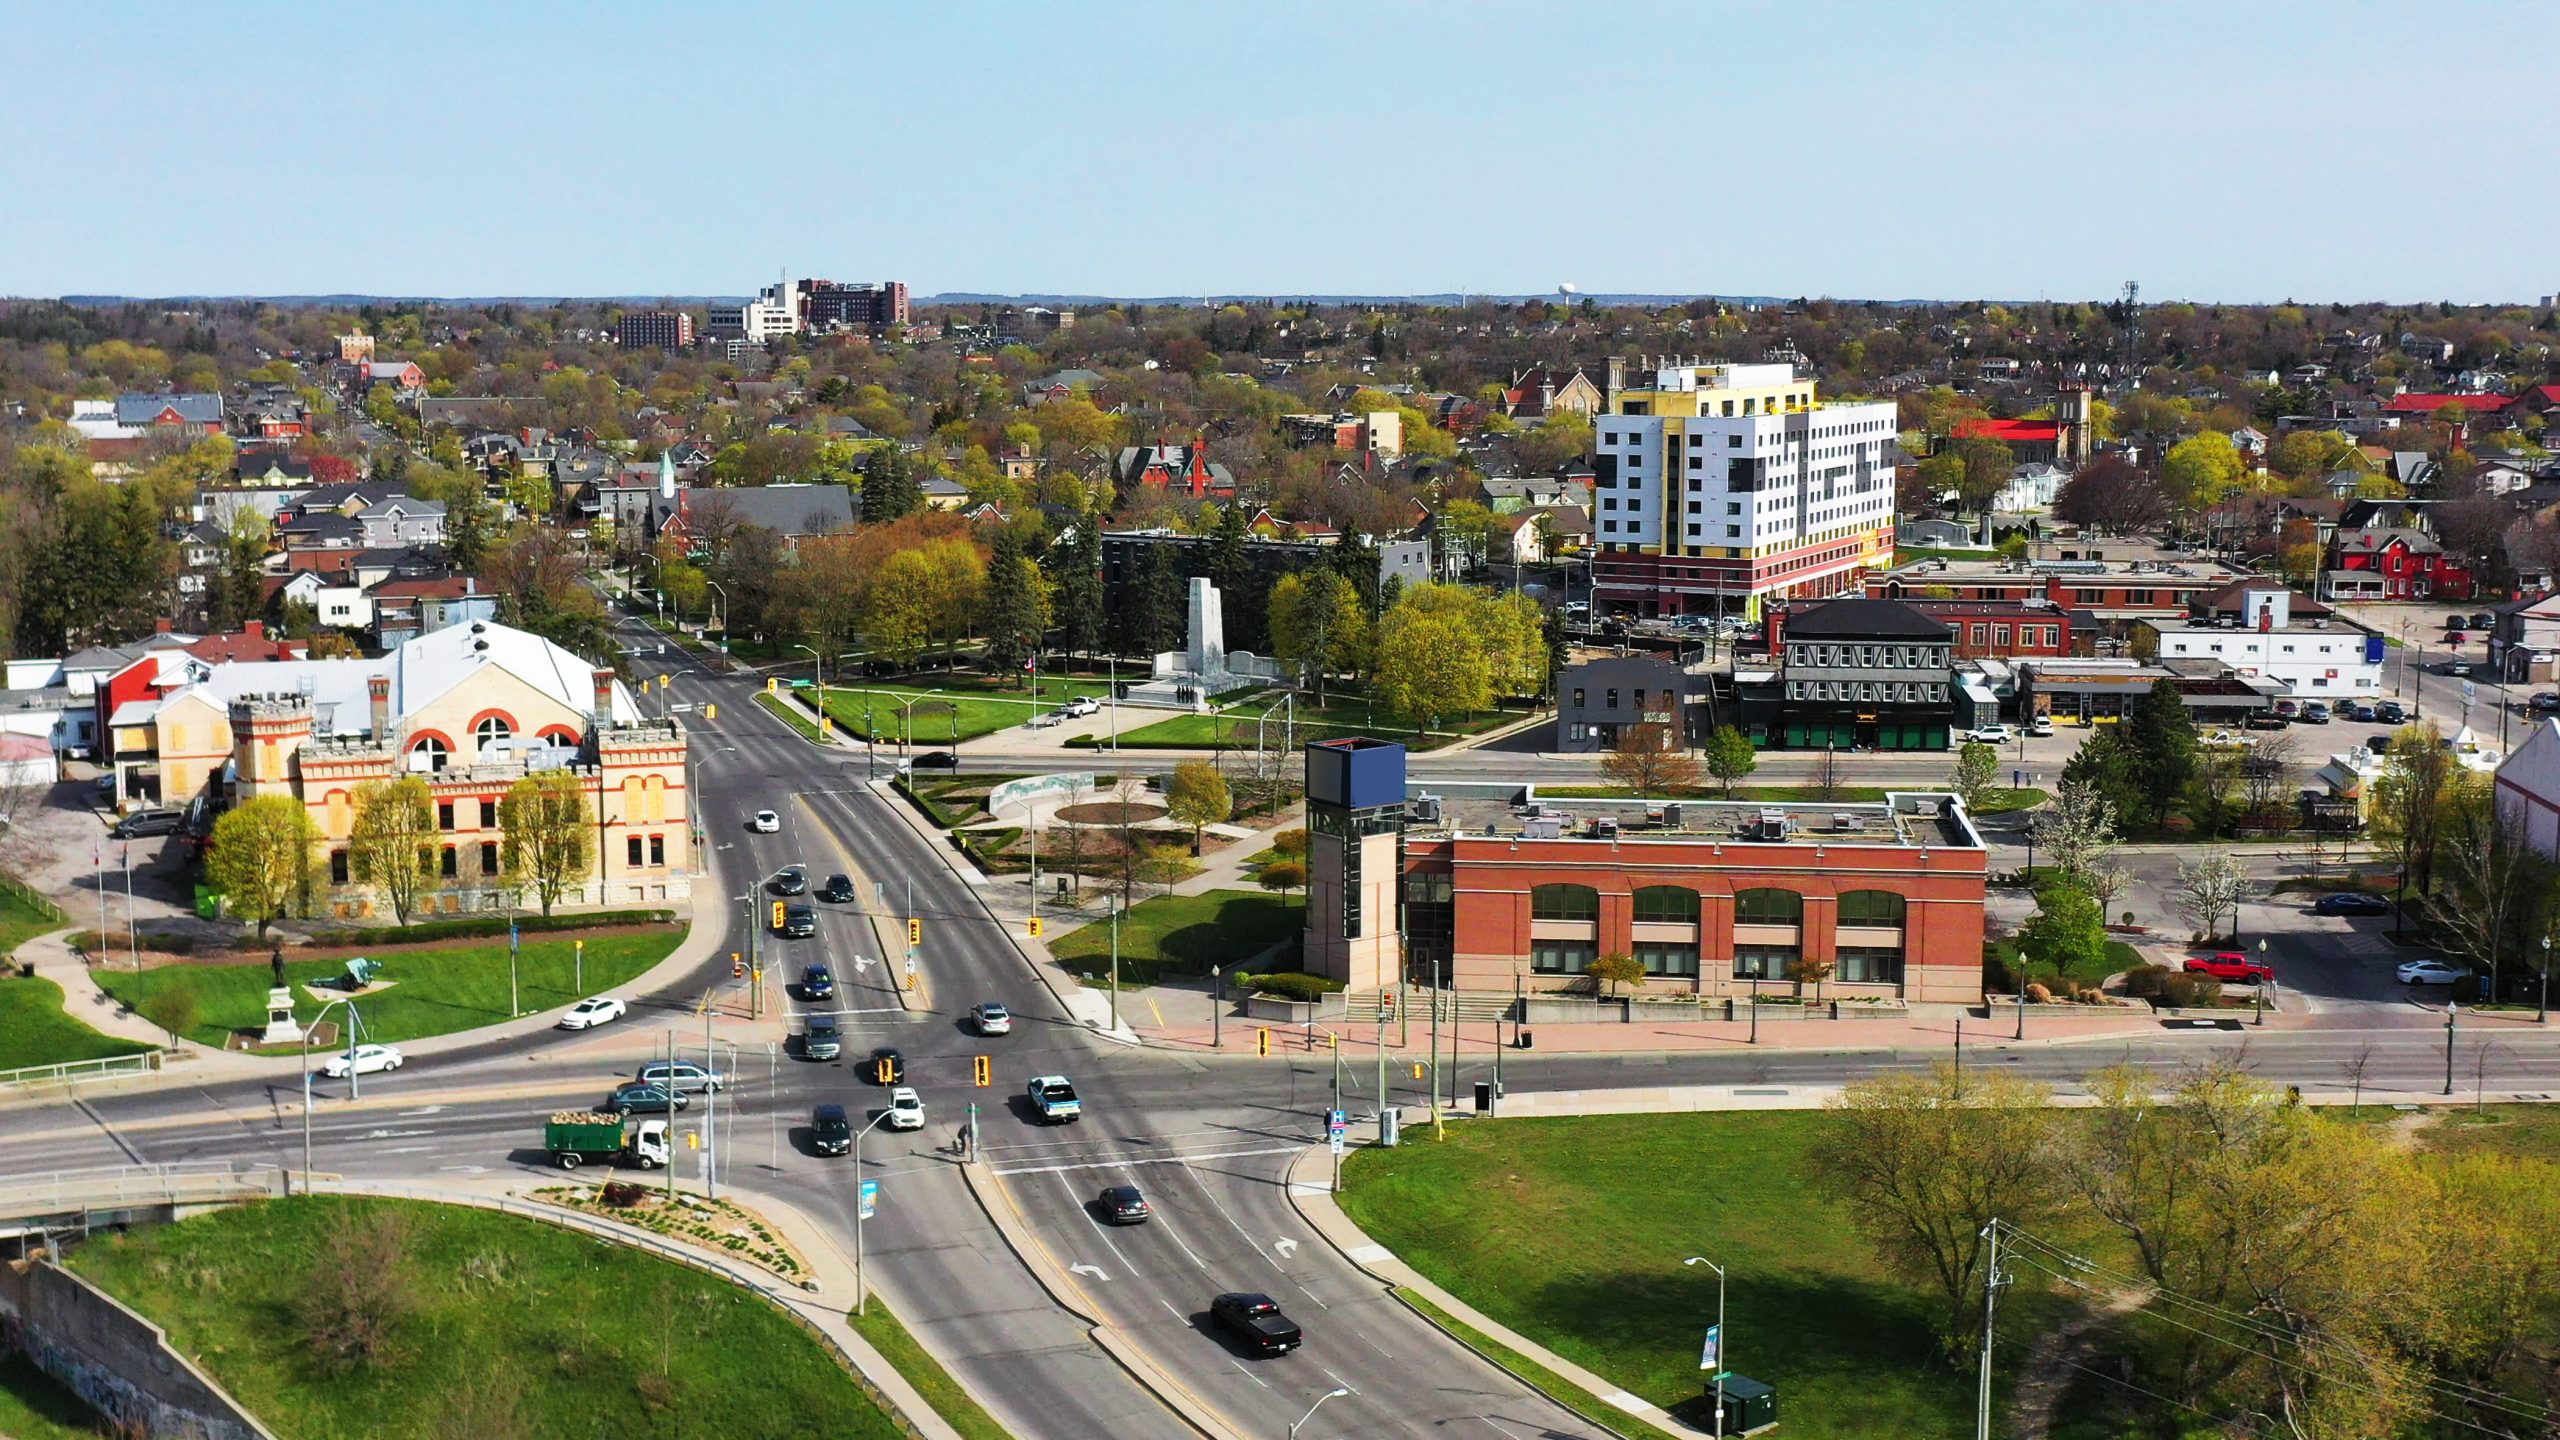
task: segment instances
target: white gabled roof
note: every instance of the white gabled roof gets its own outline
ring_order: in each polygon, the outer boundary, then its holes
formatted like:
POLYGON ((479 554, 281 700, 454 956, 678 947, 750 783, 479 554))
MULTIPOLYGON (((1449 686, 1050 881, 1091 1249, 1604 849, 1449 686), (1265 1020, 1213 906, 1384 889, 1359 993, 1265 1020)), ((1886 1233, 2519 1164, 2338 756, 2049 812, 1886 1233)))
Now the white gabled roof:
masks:
MULTIPOLYGON (((312 700, 314 733, 324 735, 360 734, 371 730, 369 679, 384 674, 392 680, 390 702, 395 723, 434 702, 485 665, 502 669, 581 714, 593 715, 593 667, 567 649, 533 634, 487 621, 455 624, 416 637, 376 658, 228 663, 210 667, 210 676, 196 686, 220 706, 251 695, 304 694, 312 700)), ((634 723, 642 716, 629 690, 616 680, 610 706, 612 723, 634 723)))

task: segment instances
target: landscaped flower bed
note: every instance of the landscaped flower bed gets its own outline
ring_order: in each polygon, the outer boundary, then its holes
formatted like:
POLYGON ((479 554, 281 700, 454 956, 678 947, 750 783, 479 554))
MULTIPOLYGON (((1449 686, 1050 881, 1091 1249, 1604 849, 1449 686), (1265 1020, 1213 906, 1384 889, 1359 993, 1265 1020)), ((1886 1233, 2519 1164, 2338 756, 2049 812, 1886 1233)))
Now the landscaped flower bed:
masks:
POLYGON ((632 1182, 610 1182, 603 1186, 552 1186, 534 1192, 535 1198, 566 1208, 642 1228, 666 1238, 731 1255, 797 1283, 809 1274, 806 1260, 771 1224, 754 1211, 727 1200, 707 1200, 695 1194, 677 1194, 671 1203, 664 1188, 632 1182))

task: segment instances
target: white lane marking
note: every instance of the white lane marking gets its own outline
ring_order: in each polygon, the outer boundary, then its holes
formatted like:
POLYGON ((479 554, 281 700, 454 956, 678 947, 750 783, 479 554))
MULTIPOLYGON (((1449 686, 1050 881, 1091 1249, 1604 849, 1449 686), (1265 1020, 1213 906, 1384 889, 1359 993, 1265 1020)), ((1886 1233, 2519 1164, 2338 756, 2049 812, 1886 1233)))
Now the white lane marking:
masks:
POLYGON ((1511 1440, 1523 1440, 1518 1434, 1497 1422, 1489 1416, 1480 1415, 1475 1417, 1511 1440))
POLYGON ((414 1147, 393 1147, 374 1152, 379 1155, 396 1155, 426 1152, 436 1147, 424 1146, 414 1147))
POLYGON ((1266 1389, 1271 1389, 1269 1383, 1253 1372, 1230 1358, 1230 1364, 1249 1379, 1266 1389))
POLYGON ((433 1130, 424 1129, 395 1131, 384 1129, 376 1129, 352 1138, 361 1141, 367 1141, 398 1138, 409 1138, 433 1134, 433 1130))
POLYGON ((421 1108, 396 1112, 399 1118, 422 1117, 441 1113, 446 1108, 441 1105, 431 1105, 421 1108))
POLYGON ((1298 1246, 1299 1242, 1293 1239, 1283 1238, 1274 1241, 1274 1248, 1282 1259, 1292 1258, 1295 1250, 1298 1246))
POLYGON ((489 1167, 474 1165, 449 1165, 438 1167, 439 1171, 446 1172, 455 1172, 467 1174, 476 1174, 489 1173, 489 1167))
POLYGON ((999 1176, 1046 1174, 1083 1170, 1108 1169, 1135 1165, 1166 1164, 1185 1165, 1195 1161, 1290 1153, 1294 1153, 1301 1146, 1284 1146, 1262 1149, 1242 1150, 1199 1155, 1137 1156, 1040 1166, 1021 1166, 995 1170, 989 1173, 999 1176))
POLYGON ((1088 1274, 1098 1280, 1107 1281, 1109 1276, 1098 1266, 1078 1263, 1069 1265, 1070 1274, 1088 1274))

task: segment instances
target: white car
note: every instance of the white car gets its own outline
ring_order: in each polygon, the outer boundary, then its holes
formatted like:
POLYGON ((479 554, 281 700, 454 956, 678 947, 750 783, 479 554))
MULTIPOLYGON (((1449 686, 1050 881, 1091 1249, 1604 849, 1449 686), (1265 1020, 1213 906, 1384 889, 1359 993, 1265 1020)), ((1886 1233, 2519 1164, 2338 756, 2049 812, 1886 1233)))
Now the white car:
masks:
POLYGON ((352 1073, 359 1074, 398 1070, 405 1060, 397 1049, 387 1045, 363 1044, 354 1048, 351 1065, 349 1053, 343 1052, 331 1055, 321 1067, 324 1075, 330 1078, 345 1078, 352 1073))
POLYGON ((2030 722, 2027 728, 2027 734, 2032 737, 2043 738, 2052 736, 2055 732, 2053 721, 2048 716, 2038 716, 2030 722))
POLYGON ((750 823, 751 830, 757 833, 777 833, 780 828, 780 821, 777 813, 769 809, 757 811, 750 823))
POLYGON ((556 1028, 567 1030, 582 1030, 623 1018, 628 1012, 627 1003, 621 999, 609 997, 593 997, 579 1002, 563 1015, 556 1028))
POLYGON ((1072 718, 1086 717, 1099 713, 1102 707, 1098 701, 1091 697, 1080 697, 1063 706, 1059 713, 1072 718))
POLYGON ((980 1036, 995 1036, 1009 1034, 1012 1026, 1010 1014, 1005 1006, 996 1002, 982 1002, 972 1007, 971 1016, 975 1030, 980 1036))
POLYGON ((1965 732, 1964 739, 1971 742, 1997 744, 2009 742, 2013 737, 2010 727, 2004 724, 1997 724, 1978 728, 1965 732))
POLYGON ((918 1093, 911 1087, 900 1086, 892 1090, 884 1124, 894 1130, 920 1130, 925 1124, 924 1106, 918 1093))
POLYGON ((2397 967, 2396 975, 2399 982, 2405 985, 2432 984, 2449 984, 2461 979, 2468 971, 2441 960, 2421 959, 2406 962, 2397 967))

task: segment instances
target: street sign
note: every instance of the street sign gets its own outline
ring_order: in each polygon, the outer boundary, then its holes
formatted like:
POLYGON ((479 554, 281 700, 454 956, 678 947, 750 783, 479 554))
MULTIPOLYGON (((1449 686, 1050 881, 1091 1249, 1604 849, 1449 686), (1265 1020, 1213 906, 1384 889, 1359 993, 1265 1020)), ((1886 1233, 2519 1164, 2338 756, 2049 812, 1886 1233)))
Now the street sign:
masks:
POLYGON ((875 1215, 879 1181, 873 1180, 865 1180, 861 1182, 859 1200, 859 1218, 869 1219, 875 1215))
POLYGON ((1345 1153, 1347 1137, 1347 1117, 1344 1111, 1338 1109, 1328 1112, 1328 1135, 1330 1150, 1335 1156, 1345 1153))

